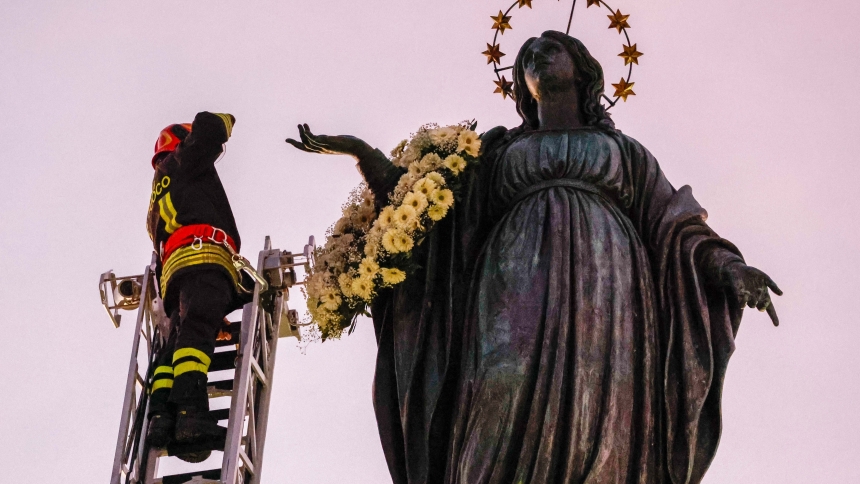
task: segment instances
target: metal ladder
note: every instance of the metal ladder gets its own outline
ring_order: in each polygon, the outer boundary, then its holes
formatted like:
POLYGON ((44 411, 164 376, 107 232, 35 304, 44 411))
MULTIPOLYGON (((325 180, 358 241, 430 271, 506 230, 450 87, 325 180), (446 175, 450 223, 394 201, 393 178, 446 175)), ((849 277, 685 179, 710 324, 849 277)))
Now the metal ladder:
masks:
POLYGON ((301 255, 271 248, 270 239, 267 235, 263 249, 259 254, 256 271, 268 282, 269 290, 262 294, 260 282, 256 284, 252 301, 243 307, 241 323, 230 323, 230 340, 218 341, 210 366, 208 389, 209 398, 231 397, 230 409, 213 410, 209 413, 220 421, 227 419, 227 437, 223 445, 168 447, 164 449, 149 448, 146 441, 148 390, 155 352, 166 337, 169 325, 161 307, 155 275, 157 254, 153 253, 152 259, 142 275, 117 278, 111 270, 101 275, 99 285, 101 300, 115 326, 120 327, 121 311, 138 310, 110 484, 260 484, 272 383, 278 339, 291 336, 299 337, 297 312, 288 308, 288 289, 297 284, 295 266, 308 266, 312 261, 314 241, 312 236, 301 255), (158 464, 162 457, 203 450, 223 450, 222 467, 158 477, 158 464), (233 379, 218 380, 211 372, 235 369, 233 379))

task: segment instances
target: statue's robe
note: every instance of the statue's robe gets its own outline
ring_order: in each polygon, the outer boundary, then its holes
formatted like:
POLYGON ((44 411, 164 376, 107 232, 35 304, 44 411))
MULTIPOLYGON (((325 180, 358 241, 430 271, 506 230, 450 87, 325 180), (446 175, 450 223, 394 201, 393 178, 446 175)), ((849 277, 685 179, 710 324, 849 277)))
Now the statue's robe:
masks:
MULTIPOLYGON (((594 129, 541 131, 495 129, 482 136, 484 155, 479 166, 463 175, 463 190, 452 211, 413 252, 422 270, 394 289, 382 293, 372 308, 378 351, 373 400, 384 451, 394 484, 563 483, 699 483, 715 453, 721 429, 720 404, 722 383, 742 311, 735 298, 704 280, 719 273, 719 266, 743 260, 736 248, 705 225, 706 215, 686 186, 676 190, 667 182, 652 154, 621 132, 594 129), (572 187, 551 180, 574 179, 572 187)), ((358 164, 381 205, 402 172, 376 151, 358 164)))

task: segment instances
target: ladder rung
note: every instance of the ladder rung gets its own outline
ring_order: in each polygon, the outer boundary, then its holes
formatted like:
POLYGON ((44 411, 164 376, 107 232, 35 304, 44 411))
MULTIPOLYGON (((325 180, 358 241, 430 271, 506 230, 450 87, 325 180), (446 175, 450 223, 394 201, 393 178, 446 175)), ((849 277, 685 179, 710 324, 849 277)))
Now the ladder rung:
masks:
POLYGON ((233 388, 234 379, 230 379, 213 382, 209 382, 207 386, 210 391, 209 393, 213 393, 211 389, 223 391, 231 391, 233 388))
POLYGON ((218 468, 204 471, 199 471, 162 477, 160 481, 164 484, 181 484, 192 480, 196 476, 200 476, 205 479, 211 479, 215 480, 220 479, 222 469, 218 468))
POLYGON ((218 352, 213 354, 208 371, 213 372, 223 370, 234 369, 237 356, 237 352, 234 350, 230 351, 218 352))
POLYGON ((223 451, 225 443, 225 440, 214 440, 210 441, 190 444, 184 444, 186 445, 172 443, 167 446, 166 451, 168 456, 176 456, 196 452, 200 452, 208 450, 214 450, 223 451))
POLYGON ((223 420, 227 420, 229 417, 230 408, 225 408, 227 409, 211 410, 209 413, 209 415, 220 421, 223 420))

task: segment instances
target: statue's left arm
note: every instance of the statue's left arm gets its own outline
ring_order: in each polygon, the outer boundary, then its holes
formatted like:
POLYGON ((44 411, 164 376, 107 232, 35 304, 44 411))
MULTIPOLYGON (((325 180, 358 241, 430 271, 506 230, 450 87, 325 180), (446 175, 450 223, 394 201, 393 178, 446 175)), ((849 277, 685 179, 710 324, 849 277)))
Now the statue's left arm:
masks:
POLYGON ((628 179, 620 198, 649 253, 656 300, 662 367, 665 442, 663 451, 672 484, 696 484, 700 482, 715 453, 721 430, 720 404, 723 380, 741 317, 744 304, 768 310, 777 323, 767 290, 769 286, 779 295, 779 289, 763 272, 748 266, 735 246, 715 233, 706 223, 707 213, 696 201, 689 186, 676 189, 669 183, 653 156, 634 139, 617 134, 628 179))

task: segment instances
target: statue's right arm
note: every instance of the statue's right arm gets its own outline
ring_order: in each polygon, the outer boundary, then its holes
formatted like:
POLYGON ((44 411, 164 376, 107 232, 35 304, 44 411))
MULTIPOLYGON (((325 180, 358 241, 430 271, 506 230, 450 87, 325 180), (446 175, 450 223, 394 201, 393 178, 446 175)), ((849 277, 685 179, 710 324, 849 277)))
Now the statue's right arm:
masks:
POLYGON ((363 152, 355 155, 358 161, 357 166, 364 179, 374 195, 378 205, 386 205, 388 194, 392 192, 398 183, 405 170, 395 165, 378 149, 373 149, 368 146, 363 152))
POLYGON ((378 204, 383 205, 387 203, 387 196, 396 186, 400 178, 405 171, 392 164, 384 154, 359 138, 347 135, 334 136, 326 135, 314 135, 310 130, 307 124, 298 125, 300 140, 286 139, 287 143, 305 152, 325 154, 344 154, 349 155, 356 159, 358 168, 374 195, 378 204))

